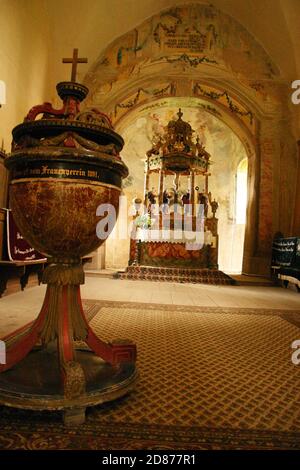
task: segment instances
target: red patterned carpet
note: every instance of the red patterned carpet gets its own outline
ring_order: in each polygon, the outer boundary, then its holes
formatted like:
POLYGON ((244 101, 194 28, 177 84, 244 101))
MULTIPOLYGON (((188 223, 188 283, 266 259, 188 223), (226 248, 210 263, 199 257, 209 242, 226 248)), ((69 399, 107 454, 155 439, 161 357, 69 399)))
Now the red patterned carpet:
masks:
POLYGON ((175 449, 300 449, 300 368, 291 363, 291 342, 300 338, 300 311, 289 311, 253 309, 173 306, 169 305, 89 301, 84 301, 87 315, 95 331, 104 339, 127 337, 135 341, 138 347, 138 365, 140 377, 136 390, 130 395, 110 404, 101 405, 88 410, 86 424, 72 428, 63 427, 61 413, 37 412, 1 408, 0 419, 0 448, 5 449, 175 449))

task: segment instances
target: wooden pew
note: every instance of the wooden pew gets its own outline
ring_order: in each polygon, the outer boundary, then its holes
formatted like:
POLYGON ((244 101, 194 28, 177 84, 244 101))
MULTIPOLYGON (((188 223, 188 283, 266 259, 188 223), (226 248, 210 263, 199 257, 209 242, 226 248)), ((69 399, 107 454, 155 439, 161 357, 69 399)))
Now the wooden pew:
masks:
POLYGON ((294 284, 297 288, 298 292, 300 292, 300 237, 291 237, 287 238, 281 237, 276 237, 273 242, 272 251, 272 259, 271 270, 273 277, 278 279, 286 288, 289 283, 294 284))
POLYGON ((43 271, 46 263, 45 261, 27 261, 25 262, 0 260, 0 298, 5 293, 7 294, 19 291, 20 290, 24 290, 28 283, 29 277, 36 274, 36 281, 33 285, 37 285, 41 284, 43 271))

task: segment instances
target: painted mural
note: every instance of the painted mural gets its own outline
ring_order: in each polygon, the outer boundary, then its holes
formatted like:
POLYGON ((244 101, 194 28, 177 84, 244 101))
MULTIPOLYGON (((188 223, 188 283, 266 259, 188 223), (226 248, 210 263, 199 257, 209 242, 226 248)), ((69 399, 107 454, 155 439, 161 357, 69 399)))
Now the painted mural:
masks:
POLYGON ((263 49, 253 38, 246 29, 232 18, 211 5, 195 4, 182 5, 162 12, 116 40, 101 56, 98 62, 90 72, 89 82, 91 82, 94 75, 101 69, 101 79, 103 86, 99 88, 99 76, 97 82, 97 93, 108 93, 119 80, 126 80, 131 74, 139 74, 148 68, 156 64, 170 64, 181 69, 196 69, 202 65, 210 65, 221 70, 229 70, 237 76, 259 79, 271 79, 280 74, 263 49))

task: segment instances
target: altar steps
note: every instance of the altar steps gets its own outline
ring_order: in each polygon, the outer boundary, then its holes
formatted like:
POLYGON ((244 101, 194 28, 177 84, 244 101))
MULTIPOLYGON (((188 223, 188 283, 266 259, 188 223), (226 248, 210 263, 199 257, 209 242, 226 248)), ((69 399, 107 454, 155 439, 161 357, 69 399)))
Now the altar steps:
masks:
POLYGON ((175 268, 144 266, 128 266, 125 271, 120 271, 116 273, 115 277, 119 279, 136 280, 144 280, 165 282, 196 283, 220 285, 231 285, 236 283, 231 277, 216 269, 209 269, 205 268, 201 269, 175 268))
POLYGON ((85 275, 91 277, 95 277, 108 278, 112 279, 116 277, 115 276, 117 272, 115 269, 84 269, 85 275))
MULTIPOLYGON (((170 276, 174 278, 174 272, 172 274, 168 273, 163 273, 164 277, 162 280, 162 273, 160 278, 157 276, 158 272, 153 272, 152 270, 157 269, 162 270, 162 268, 147 267, 148 275, 147 280, 173 282, 185 283, 189 282, 194 283, 207 283, 212 284, 212 282, 205 282, 202 280, 205 274, 203 271, 209 272, 213 277, 212 270, 199 270, 185 269, 189 272, 182 275, 177 274, 176 280, 172 279, 170 281, 170 276), (199 281, 199 276, 195 275, 195 271, 201 271, 200 279, 199 281)), ((144 269, 142 271, 137 277, 136 270, 134 270, 135 274, 132 273, 133 267, 130 267, 130 270, 125 269, 121 271, 117 271, 114 269, 85 269, 85 275, 91 277, 95 277, 115 279, 137 279, 142 280, 145 275, 145 267, 139 267, 144 269)), ((242 286, 273 287, 277 285, 270 278, 258 276, 231 274, 229 275, 231 282, 219 283, 224 285, 228 284, 242 286)), ((164 268, 174 271, 177 268, 164 268)), ((220 271, 216 272, 220 274, 220 271)), ((35 285, 37 285, 36 281, 35 285)))

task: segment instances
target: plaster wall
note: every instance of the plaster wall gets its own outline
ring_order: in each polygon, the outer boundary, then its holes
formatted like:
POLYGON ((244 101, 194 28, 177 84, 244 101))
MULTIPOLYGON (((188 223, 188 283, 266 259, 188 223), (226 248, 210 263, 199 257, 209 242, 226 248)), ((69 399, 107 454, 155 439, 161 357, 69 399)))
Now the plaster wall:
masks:
MULTIPOLYGON (((5 151, 9 153, 12 138, 11 134, 12 128, 21 122, 31 107, 49 99, 48 92, 48 82, 49 72, 48 68, 49 58, 50 35, 45 10, 45 2, 41 0, 1 0, 0 5, 0 79, 6 83, 6 103, 0 108, 0 145, 3 138, 5 151)), ((0 164, 0 207, 6 206, 7 182, 7 174, 4 166, 0 164)))

